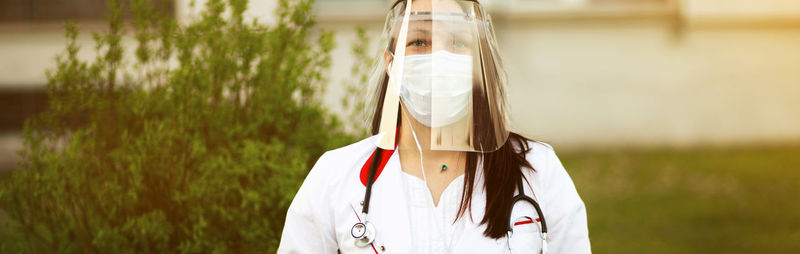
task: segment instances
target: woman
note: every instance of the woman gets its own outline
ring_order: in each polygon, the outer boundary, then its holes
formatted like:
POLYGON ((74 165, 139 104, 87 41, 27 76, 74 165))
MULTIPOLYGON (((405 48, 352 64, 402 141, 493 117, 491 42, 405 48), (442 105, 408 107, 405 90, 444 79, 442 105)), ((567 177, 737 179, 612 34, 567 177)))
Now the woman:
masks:
POLYGON ((325 153, 311 170, 289 208, 278 253, 554 253, 590 253, 585 207, 568 175, 550 146, 527 139, 506 129, 505 98, 504 92, 505 78, 498 56, 491 23, 476 0, 397 0, 387 18, 384 34, 386 46, 378 60, 372 129, 374 136, 354 144, 325 153))

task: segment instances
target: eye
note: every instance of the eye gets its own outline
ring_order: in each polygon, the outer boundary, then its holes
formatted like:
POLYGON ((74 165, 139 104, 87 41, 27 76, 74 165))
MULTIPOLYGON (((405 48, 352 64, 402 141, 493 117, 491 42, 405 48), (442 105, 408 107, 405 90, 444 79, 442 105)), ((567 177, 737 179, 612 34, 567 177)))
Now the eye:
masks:
POLYGON ((407 44, 407 47, 411 46, 418 47, 423 47, 427 46, 427 44, 424 40, 418 39, 412 41, 407 44))
POLYGON ((466 50, 472 47, 472 41, 469 37, 460 35, 454 35, 452 38, 452 48, 456 50, 466 50))
POLYGON ((455 40, 453 43, 453 48, 456 49, 462 49, 467 48, 467 43, 461 40, 455 40))

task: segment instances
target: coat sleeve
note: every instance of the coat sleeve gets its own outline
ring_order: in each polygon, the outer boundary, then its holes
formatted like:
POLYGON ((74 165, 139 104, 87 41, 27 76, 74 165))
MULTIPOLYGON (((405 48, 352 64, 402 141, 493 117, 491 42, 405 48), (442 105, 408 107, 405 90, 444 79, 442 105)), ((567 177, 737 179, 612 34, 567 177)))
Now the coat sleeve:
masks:
POLYGON ((294 198, 287 212, 286 219, 277 253, 337 253, 337 243, 335 237, 333 218, 328 208, 329 204, 325 195, 327 187, 326 172, 325 168, 330 167, 330 160, 323 154, 309 173, 294 198))
POLYGON ((584 203, 580 197, 571 178, 551 147, 547 146, 545 168, 546 174, 543 184, 545 188, 543 209, 547 211, 545 215, 547 220, 548 231, 548 253, 571 254, 580 254, 591 253, 590 241, 589 241, 586 209, 584 203))

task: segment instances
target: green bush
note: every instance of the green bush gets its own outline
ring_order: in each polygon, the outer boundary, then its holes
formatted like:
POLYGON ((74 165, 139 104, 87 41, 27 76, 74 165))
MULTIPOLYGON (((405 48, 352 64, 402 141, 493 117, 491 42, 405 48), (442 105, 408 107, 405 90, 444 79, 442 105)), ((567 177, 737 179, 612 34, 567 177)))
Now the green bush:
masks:
POLYGON ((95 35, 97 58, 92 61, 78 59, 77 28, 68 24, 66 29, 67 51, 56 59, 56 68, 48 73, 49 109, 26 124, 21 169, 0 183, 0 207, 9 218, 5 229, 10 239, 0 240, 0 252, 67 253, 82 252, 126 253, 219 252, 274 252, 277 247, 287 207, 311 164, 326 150, 352 141, 352 137, 341 130, 343 125, 320 105, 318 94, 326 82, 323 72, 329 65, 329 52, 333 46, 332 34, 314 30, 310 10, 312 0, 280 0, 276 12, 277 23, 268 26, 245 20, 242 14, 247 4, 245 0, 231 1, 210 0, 196 21, 183 25, 153 7, 150 0, 138 0, 131 3, 133 17, 129 26, 122 18, 122 8, 114 1, 109 1, 108 31, 95 35), (121 40, 126 28, 132 30, 138 44, 133 58, 125 57, 121 40))

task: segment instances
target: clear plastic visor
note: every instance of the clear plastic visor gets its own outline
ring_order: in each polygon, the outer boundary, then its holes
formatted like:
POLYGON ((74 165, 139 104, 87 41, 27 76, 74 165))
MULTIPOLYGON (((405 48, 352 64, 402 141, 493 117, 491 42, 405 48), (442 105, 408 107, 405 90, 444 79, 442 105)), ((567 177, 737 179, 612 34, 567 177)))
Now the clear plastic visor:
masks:
POLYGON ((384 107, 398 106, 395 112, 399 112, 400 118, 385 107, 380 132, 385 139, 378 145, 385 149, 410 149, 491 152, 503 145, 508 135, 505 126, 505 116, 501 99, 499 74, 490 26, 484 19, 480 6, 470 1, 440 0, 417 0, 411 6, 395 13, 399 14, 387 20, 388 30, 395 43, 386 50, 386 67, 389 78, 386 91, 384 107), (396 127, 398 142, 387 142, 392 133, 391 127, 396 127))

